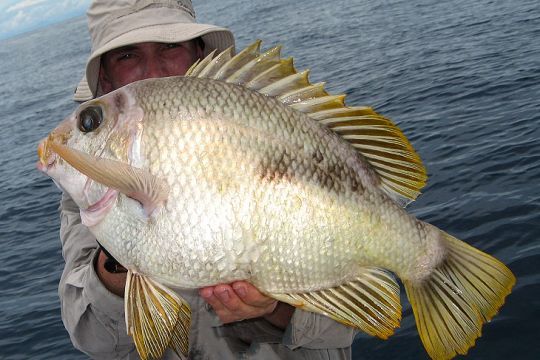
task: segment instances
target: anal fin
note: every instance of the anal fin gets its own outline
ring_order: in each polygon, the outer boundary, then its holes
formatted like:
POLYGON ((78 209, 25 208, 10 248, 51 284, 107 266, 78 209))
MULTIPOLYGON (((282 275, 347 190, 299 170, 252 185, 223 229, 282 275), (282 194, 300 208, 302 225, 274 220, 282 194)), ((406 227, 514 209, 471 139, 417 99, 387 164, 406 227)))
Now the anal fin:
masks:
POLYGON ((187 356, 189 344, 189 331, 191 323, 191 311, 188 303, 171 290, 152 280, 147 277, 133 273, 130 269, 127 276, 125 298, 126 327, 129 335, 133 338, 141 359, 160 359, 168 347, 172 348, 177 354, 187 356))
POLYGON ((363 268, 361 274, 354 280, 335 287, 311 292, 282 294, 269 294, 274 298, 302 309, 326 315, 341 323, 358 328, 371 335, 385 339, 392 335, 395 328, 399 327, 401 316, 401 307, 399 295, 399 287, 394 278, 387 272, 378 268, 363 268))

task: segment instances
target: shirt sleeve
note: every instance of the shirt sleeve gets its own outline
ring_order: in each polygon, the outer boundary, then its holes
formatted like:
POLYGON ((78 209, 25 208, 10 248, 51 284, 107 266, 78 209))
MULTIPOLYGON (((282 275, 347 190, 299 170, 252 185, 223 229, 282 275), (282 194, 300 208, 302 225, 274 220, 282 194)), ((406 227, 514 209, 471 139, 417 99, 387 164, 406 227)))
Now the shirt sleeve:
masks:
POLYGON ((94 260, 98 254, 98 243, 87 228, 81 224, 79 209, 71 198, 63 193, 60 209, 61 224, 60 229, 60 236, 65 264, 59 286, 59 295, 61 306, 61 314, 63 322, 75 347, 93 358, 105 359, 123 357, 134 350, 133 344, 125 329, 124 312, 124 303, 122 298, 108 291, 98 278, 94 268, 94 260))
POLYGON ((286 330, 282 341, 284 345, 291 349, 295 349, 301 347, 309 349, 333 349, 350 347, 358 331, 351 327, 341 324, 326 316, 319 314, 296 309, 286 330))
MULTIPOLYGON (((234 336, 248 343, 254 342, 261 343, 280 343, 292 350, 300 348, 311 349, 332 349, 347 348, 351 346, 355 336, 358 331, 348 326, 343 325, 325 316, 311 312, 295 309, 293 315, 289 324, 285 330, 279 329, 262 318, 254 319, 228 324, 224 326, 224 330, 227 336, 234 336)), ((220 325, 217 317, 214 326, 220 325)))

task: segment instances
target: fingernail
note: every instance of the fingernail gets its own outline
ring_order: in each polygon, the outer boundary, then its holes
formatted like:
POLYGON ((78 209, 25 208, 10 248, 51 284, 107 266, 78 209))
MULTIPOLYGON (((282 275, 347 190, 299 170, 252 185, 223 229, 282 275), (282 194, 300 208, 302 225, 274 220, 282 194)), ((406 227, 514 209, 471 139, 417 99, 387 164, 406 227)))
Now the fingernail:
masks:
POLYGON ((246 288, 243 286, 236 286, 238 287, 234 287, 234 289, 241 297, 245 297, 247 293, 246 288))

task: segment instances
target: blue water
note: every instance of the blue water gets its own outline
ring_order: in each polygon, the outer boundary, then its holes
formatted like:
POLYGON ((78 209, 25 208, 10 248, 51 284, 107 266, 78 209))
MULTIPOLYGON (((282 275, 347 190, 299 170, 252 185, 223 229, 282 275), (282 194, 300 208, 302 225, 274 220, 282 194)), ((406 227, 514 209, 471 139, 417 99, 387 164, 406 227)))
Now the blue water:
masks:
MULTIPOLYGON (((326 81, 330 91, 348 93, 348 104, 369 105, 396 121, 415 146, 427 166, 429 181, 423 195, 409 207, 409 211, 502 260, 514 271, 519 281, 499 315, 483 329, 483 335, 469 353, 470 359, 538 359, 540 354, 540 129, 540 3, 536 0, 506 1, 501 0, 341 1, 316 2, 307 0, 241 1, 200 0, 194 2, 200 21, 221 24, 235 31, 240 49, 258 37, 268 46, 280 43, 284 45, 284 53, 295 57, 297 68, 311 68, 313 81, 326 81)), ((60 318, 57 285, 63 265, 58 230, 57 204, 59 193, 51 181, 35 170, 36 143, 75 107, 70 97, 82 73, 89 48, 85 19, 80 19, 0 42, 0 279, 0 359, 85 359, 84 355, 73 349, 60 318)), ((387 342, 360 334, 354 344, 354 359, 426 359, 409 306, 404 297, 404 317, 401 328, 387 342)))

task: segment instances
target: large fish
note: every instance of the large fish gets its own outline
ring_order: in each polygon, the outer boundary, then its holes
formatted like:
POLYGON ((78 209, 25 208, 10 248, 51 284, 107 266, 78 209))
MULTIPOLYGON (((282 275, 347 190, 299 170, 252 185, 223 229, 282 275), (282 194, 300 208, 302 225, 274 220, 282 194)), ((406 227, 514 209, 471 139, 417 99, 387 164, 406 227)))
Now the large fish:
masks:
POLYGON ((390 121, 367 107, 347 107, 343 95, 329 95, 320 84, 309 84, 306 71, 297 73, 290 59, 281 59, 279 46, 261 53, 259 41, 233 57, 231 50, 209 56, 191 68, 186 76, 146 80, 134 83, 83 104, 39 144, 39 168, 54 179, 79 205, 83 222, 110 253, 129 270, 125 298, 127 327, 142 358, 159 358, 167 347, 187 354, 190 320, 189 304, 170 288, 195 288, 247 279, 266 295, 309 311, 317 312, 381 338, 388 338, 400 324, 401 310, 398 285, 391 272, 401 278, 412 306, 420 336, 431 358, 444 359, 466 353, 480 335, 482 325, 496 314, 516 280, 503 263, 407 213, 402 206, 416 198, 427 179, 421 160, 400 130, 390 121))

